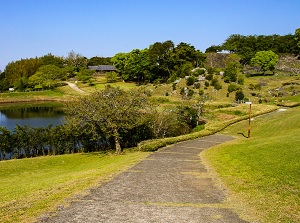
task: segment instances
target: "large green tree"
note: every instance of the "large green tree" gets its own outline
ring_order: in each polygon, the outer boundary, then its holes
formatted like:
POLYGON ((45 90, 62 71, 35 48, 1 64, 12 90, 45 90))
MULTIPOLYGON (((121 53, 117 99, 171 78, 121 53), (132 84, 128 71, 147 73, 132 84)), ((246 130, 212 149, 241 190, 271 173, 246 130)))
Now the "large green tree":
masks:
POLYGON ((255 55, 251 60, 251 64, 254 65, 258 65, 264 73, 265 72, 269 70, 274 72, 276 65, 278 61, 278 55, 276 54, 272 51, 260 51, 255 54, 255 55))
POLYGON ((49 89, 55 87, 56 83, 57 85, 58 80, 66 78, 64 74, 60 68, 54 65, 44 65, 39 68, 36 73, 29 78, 28 83, 28 84, 32 86, 39 85, 43 88, 47 88, 49 89))
POLYGON ((224 77, 224 82, 228 83, 231 82, 236 82, 237 80, 238 75, 240 67, 240 62, 239 64, 240 58, 240 56, 236 54, 230 54, 225 60, 225 64, 226 66, 224 70, 224 74, 223 79, 224 77))
POLYGON ((148 97, 144 90, 140 89, 134 89, 129 91, 125 91, 118 88, 107 87, 105 90, 96 92, 88 96, 78 99, 73 103, 68 106, 69 122, 71 123, 75 122, 81 126, 88 126, 95 131, 96 136, 100 132, 108 135, 109 136, 113 136, 115 144, 116 153, 120 153, 122 151, 120 143, 120 133, 133 128, 141 124, 145 113, 145 108, 148 102, 148 97))
POLYGON ((79 70, 87 67, 88 59, 80 54, 73 51, 71 51, 65 59, 65 62, 67 66, 74 67, 77 72, 81 71, 79 70))
POLYGON ((170 59, 171 53, 174 49, 174 43, 170 40, 163 42, 157 42, 149 46, 149 51, 148 49, 150 64, 150 72, 154 74, 152 75, 161 79, 165 79, 169 77, 171 74, 171 68, 170 59))

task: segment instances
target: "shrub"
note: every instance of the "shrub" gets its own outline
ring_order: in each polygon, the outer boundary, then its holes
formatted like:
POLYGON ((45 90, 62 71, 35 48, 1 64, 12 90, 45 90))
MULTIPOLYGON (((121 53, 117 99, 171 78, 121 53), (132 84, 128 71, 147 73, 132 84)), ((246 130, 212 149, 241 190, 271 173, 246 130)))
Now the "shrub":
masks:
POLYGON ((236 101, 241 100, 245 99, 244 98, 244 94, 242 90, 238 90, 237 92, 236 90, 235 99, 236 101))
POLYGON ((207 74, 205 77, 206 80, 211 81, 213 78, 213 74, 207 74))
POLYGON ((172 86, 173 91, 177 90, 176 89, 176 87, 177 83, 173 83, 172 86))
POLYGON ((235 83, 233 83, 231 82, 228 86, 228 90, 227 88, 228 92, 229 93, 230 93, 239 89, 240 89, 240 86, 235 83))
POLYGON ((191 76, 189 76, 186 80, 187 87, 188 86, 190 86, 194 84, 195 83, 195 79, 191 76))
POLYGON ((194 86, 195 89, 199 89, 201 85, 200 83, 195 83, 194 86))

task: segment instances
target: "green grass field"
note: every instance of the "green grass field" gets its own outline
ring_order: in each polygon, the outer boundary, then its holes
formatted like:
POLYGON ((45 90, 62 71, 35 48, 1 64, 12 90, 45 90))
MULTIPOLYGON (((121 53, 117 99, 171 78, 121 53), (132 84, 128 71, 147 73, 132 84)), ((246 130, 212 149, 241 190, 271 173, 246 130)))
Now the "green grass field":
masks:
POLYGON ((225 145, 222 145, 206 151, 203 156, 213 167, 224 184, 231 192, 230 200, 234 203, 236 208, 249 218, 251 222, 255 221, 262 222, 300 222, 300 136, 300 107, 286 109, 286 111, 276 112, 257 117, 251 122, 251 138, 246 138, 239 134, 240 133, 247 135, 248 122, 244 121, 233 125, 222 131, 222 133, 236 136, 238 139, 225 145))
POLYGON ((98 185, 102 182, 123 171, 147 156, 149 153, 135 152, 126 152, 122 155, 96 153, 53 156, 4 161, 0 161, 0 222, 31 222, 43 212, 51 211, 55 211, 58 205, 65 205, 65 199, 74 197, 74 195, 82 193, 88 188, 98 185))

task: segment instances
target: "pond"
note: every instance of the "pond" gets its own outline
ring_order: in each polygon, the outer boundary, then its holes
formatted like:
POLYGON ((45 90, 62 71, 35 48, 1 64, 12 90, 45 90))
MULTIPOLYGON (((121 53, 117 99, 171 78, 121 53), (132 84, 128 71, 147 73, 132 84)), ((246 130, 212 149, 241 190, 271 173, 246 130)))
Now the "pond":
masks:
POLYGON ((13 104, 2 106, 0 108, 0 126, 6 126, 10 131, 14 130, 15 126, 18 125, 22 126, 27 125, 34 127, 46 127, 50 125, 56 126, 63 124, 64 120, 64 113, 62 107, 55 104, 46 104, 40 103, 42 104, 27 104, 11 105, 13 104))

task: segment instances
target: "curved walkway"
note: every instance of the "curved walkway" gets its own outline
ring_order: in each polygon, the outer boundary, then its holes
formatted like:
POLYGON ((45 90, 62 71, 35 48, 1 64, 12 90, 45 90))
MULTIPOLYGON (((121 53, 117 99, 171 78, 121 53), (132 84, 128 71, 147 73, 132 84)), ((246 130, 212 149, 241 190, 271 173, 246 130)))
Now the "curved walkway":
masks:
POLYGON ((152 223, 178 222, 181 223, 224 223, 247 222, 243 220, 223 203, 226 197, 223 191, 215 186, 200 158, 199 153, 208 148, 233 139, 233 137, 217 134, 214 135, 190 141, 180 143, 166 147, 152 154, 145 160, 96 189, 91 190, 90 194, 75 202, 71 203, 69 207, 61 210, 56 216, 48 218, 41 218, 39 222, 64 223, 88 223, 104 222, 119 223, 129 222, 152 223))
POLYGON ((85 93, 86 92, 77 87, 77 85, 73 83, 69 82, 66 81, 66 82, 69 86, 70 87, 74 90, 81 93, 85 93))

